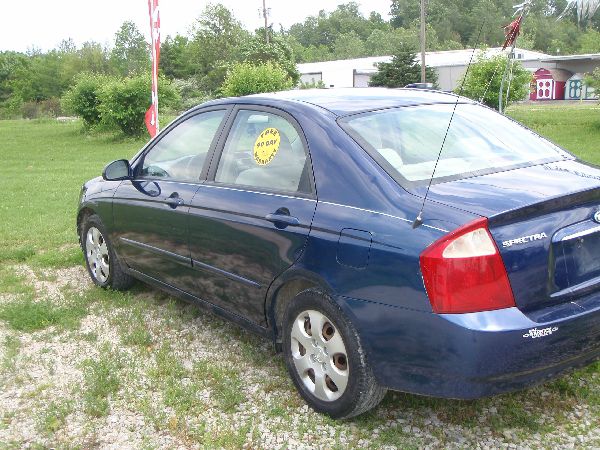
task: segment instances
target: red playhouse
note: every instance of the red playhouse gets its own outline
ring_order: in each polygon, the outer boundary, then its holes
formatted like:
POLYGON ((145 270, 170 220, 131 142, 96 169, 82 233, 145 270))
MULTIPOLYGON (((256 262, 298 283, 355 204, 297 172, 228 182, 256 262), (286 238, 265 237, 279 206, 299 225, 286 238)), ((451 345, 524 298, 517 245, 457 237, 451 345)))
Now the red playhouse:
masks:
POLYGON ((561 69, 549 69, 541 68, 533 73, 533 78, 531 83, 530 96, 530 100, 560 100, 564 99, 566 82, 572 74, 568 71, 561 69))

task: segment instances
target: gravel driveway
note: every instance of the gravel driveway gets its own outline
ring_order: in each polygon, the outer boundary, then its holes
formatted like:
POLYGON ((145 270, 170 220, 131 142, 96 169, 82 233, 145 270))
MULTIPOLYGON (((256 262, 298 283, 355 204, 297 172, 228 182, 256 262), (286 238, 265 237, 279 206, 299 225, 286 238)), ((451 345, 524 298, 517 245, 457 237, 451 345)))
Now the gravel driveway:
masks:
POLYGON ((546 384, 522 392, 476 401, 439 400, 389 392, 382 404, 372 412, 350 421, 335 421, 310 411, 296 393, 287 375, 282 360, 269 343, 221 319, 178 300, 138 284, 130 293, 106 292, 92 286, 83 267, 47 270, 20 265, 4 268, 0 308, 0 447, 5 448, 254 448, 520 448, 600 448, 600 364, 595 365, 546 384))

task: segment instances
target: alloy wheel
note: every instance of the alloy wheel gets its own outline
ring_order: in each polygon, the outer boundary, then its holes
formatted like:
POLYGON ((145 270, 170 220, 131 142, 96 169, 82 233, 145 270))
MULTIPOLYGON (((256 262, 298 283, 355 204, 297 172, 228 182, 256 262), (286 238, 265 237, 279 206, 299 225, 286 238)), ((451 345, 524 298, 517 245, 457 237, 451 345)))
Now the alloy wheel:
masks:
POLYGON ((88 230, 86 238, 86 257, 91 272, 95 279, 100 283, 106 283, 110 274, 110 257, 108 247, 103 235, 98 228, 92 226, 88 230))

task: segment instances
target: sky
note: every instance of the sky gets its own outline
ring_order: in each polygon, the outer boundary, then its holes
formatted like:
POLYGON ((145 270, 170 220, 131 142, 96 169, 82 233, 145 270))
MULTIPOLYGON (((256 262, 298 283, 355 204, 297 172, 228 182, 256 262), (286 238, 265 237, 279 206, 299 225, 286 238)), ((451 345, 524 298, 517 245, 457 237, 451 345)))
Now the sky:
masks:
MULTIPOLYGON (((87 41, 93 40, 110 46, 118 29, 125 20, 133 20, 149 41, 148 0, 9 0, 4 2, 2 9, 2 24, 0 28, 0 51, 5 50, 25 51, 34 47, 45 51, 56 47, 63 39, 72 38, 78 46, 87 41)), ((271 8, 269 23, 274 23, 274 28, 278 30, 280 22, 286 28, 294 23, 303 21, 306 17, 317 14, 322 9, 332 11, 345 0, 267 0, 267 7, 271 8)), ((194 21, 201 13, 208 2, 188 0, 159 0, 161 20, 162 36, 186 33, 194 21)), ((253 30, 262 25, 263 20, 259 15, 259 10, 262 6, 262 0, 220 0, 248 30, 253 30)), ((367 16, 372 11, 379 12, 385 19, 389 19, 390 0, 363 0, 360 11, 367 16)))

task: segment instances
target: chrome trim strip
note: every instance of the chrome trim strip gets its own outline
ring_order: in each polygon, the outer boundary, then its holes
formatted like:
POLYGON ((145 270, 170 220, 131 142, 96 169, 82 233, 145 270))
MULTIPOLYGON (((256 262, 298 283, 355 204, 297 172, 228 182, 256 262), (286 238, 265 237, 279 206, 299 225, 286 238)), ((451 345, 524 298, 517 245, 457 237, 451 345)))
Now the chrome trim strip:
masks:
POLYGON ((596 226, 596 227, 591 228, 575 233, 566 236, 561 239, 561 241, 566 241, 570 240, 584 236, 600 231, 600 226, 596 226))
POLYGON ((224 270, 215 267, 201 262, 196 260, 192 260, 192 267, 199 271, 206 271, 223 276, 232 280, 257 288, 261 288, 260 284, 248 279, 224 270))
POLYGON ((191 267, 191 258, 186 257, 163 249, 146 244, 126 238, 120 236, 120 241, 126 244, 163 256, 167 257, 178 263, 186 266, 191 267))
POLYGON ((264 192, 256 191, 245 189, 228 187, 226 186, 222 186, 211 184, 205 184, 201 186, 204 187, 220 189, 235 191, 240 192, 245 192, 263 195, 280 197, 285 198, 295 199, 307 201, 316 202, 317 200, 310 198, 303 197, 299 196, 292 196, 281 194, 264 192))
POLYGON ((600 277, 596 277, 573 286, 568 287, 560 291, 554 293, 549 296, 554 299, 557 298, 566 297, 574 295, 582 295, 594 289, 597 289, 597 287, 600 283, 600 277))
POLYGON ((173 184, 178 184, 182 185, 195 186, 197 187, 202 185, 202 181, 193 182, 189 181, 179 181, 172 179, 165 179, 158 177, 150 178, 152 177, 143 178, 139 177, 129 181, 136 182, 157 182, 173 184))
MULTIPOLYGON (((343 207, 352 209, 366 212, 380 215, 392 218, 401 220, 412 224, 414 222, 410 220, 405 218, 404 218, 373 210, 356 207, 348 205, 339 204, 331 202, 323 201, 319 201, 319 203, 327 204, 329 205, 343 207)), ((446 233, 450 232, 444 229, 425 224, 422 225, 422 226, 439 231, 446 233)))

